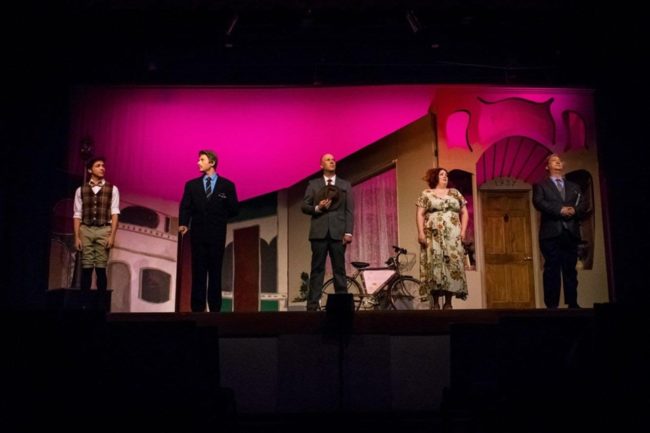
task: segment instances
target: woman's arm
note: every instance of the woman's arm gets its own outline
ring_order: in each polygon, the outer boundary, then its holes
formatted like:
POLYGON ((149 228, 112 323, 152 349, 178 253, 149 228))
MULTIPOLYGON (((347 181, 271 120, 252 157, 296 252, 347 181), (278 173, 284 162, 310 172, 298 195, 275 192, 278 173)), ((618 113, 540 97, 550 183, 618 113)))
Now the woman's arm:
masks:
POLYGON ((426 247, 427 245, 427 241, 424 230, 424 221, 426 212, 424 208, 418 206, 416 213, 416 221, 418 233, 418 242, 421 246, 426 247))
POLYGON ((466 231, 468 223, 469 217, 467 207, 465 204, 461 209, 460 213, 461 227, 461 241, 464 241, 466 237, 466 231))

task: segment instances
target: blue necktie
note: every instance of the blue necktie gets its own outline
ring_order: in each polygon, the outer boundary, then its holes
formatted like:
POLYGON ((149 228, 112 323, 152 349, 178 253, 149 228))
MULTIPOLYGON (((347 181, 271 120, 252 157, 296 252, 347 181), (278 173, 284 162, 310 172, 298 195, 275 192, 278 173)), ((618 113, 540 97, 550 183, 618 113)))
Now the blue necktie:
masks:
POLYGON ((565 199, 565 191, 562 179, 560 178, 556 178, 555 180, 559 191, 563 200, 565 199))
POLYGON ((205 187, 206 197, 209 198, 212 194, 211 180, 208 176, 205 180, 206 180, 206 189, 205 187))

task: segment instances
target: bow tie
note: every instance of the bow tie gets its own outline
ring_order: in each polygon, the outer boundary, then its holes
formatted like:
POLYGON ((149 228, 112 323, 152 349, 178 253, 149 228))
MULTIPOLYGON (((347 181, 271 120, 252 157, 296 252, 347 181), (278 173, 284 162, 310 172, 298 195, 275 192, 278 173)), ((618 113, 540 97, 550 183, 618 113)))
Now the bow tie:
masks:
POLYGON ((97 182, 90 181, 89 184, 92 187, 97 187, 95 186, 99 187, 103 186, 103 181, 97 182))

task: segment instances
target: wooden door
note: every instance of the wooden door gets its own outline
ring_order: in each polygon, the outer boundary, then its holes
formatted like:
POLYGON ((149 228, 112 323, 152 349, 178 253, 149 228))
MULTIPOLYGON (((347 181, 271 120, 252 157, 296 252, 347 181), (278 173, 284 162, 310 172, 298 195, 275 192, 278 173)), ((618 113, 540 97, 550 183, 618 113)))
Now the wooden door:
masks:
POLYGON ((535 308, 530 207, 530 200, 528 191, 483 191, 482 196, 482 218, 484 242, 485 272, 487 308, 535 308))

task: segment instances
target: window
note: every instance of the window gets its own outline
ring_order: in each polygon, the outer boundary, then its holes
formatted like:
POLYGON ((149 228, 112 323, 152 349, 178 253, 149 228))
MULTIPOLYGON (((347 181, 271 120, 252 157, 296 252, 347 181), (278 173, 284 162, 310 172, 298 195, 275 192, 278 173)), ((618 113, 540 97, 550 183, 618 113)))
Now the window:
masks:
POLYGON ((147 268, 141 270, 141 277, 140 298, 148 302, 155 303, 164 303, 170 301, 170 293, 171 275, 160 270, 147 268))
POLYGON ((120 210, 121 213, 119 218, 121 223, 132 224, 153 229, 157 229, 159 225, 159 216, 157 212, 151 209, 140 206, 130 206, 120 210))

